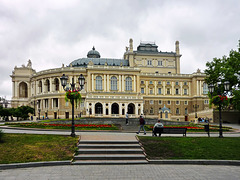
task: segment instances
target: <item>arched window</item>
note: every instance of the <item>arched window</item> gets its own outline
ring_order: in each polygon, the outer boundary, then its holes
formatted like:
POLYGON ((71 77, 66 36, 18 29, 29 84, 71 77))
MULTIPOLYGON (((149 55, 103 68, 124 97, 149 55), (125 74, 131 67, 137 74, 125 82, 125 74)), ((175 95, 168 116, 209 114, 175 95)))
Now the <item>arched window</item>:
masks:
POLYGON ((126 79, 125 86, 126 91, 131 91, 132 89, 132 78, 131 77, 127 77, 126 79))
POLYGON ((176 114, 179 114, 179 108, 176 109, 176 114))
POLYGON ((205 83, 203 83, 203 94, 208 94, 209 89, 208 91, 208 85, 205 83))
POLYGON ((19 97, 22 98, 27 98, 28 96, 28 88, 26 83, 25 82, 21 82, 19 85, 19 97))
POLYGON ((102 90, 102 77, 101 76, 97 76, 96 79, 96 90, 102 90))
POLYGON ((56 78, 54 80, 55 87, 55 91, 59 91, 59 80, 60 79, 56 78))
POLYGON ((39 93, 42 93, 42 81, 39 81, 38 88, 39 86, 39 93))
POLYGON ((50 81, 47 79, 45 83, 47 93, 48 92, 50 92, 50 81))
POLYGON ((111 90, 117 90, 117 78, 114 76, 112 76, 111 79, 111 90))

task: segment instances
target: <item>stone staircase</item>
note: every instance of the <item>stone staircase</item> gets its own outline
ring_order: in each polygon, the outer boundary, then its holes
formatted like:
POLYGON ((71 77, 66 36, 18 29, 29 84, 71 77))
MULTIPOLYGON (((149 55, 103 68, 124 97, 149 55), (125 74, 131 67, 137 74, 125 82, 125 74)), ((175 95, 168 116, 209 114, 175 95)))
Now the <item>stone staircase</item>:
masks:
POLYGON ((93 164, 91 165, 100 164, 144 164, 148 163, 148 162, 141 147, 138 142, 138 141, 105 141, 93 140, 95 141, 79 141, 78 150, 74 157, 72 164, 83 165, 88 165, 93 164))

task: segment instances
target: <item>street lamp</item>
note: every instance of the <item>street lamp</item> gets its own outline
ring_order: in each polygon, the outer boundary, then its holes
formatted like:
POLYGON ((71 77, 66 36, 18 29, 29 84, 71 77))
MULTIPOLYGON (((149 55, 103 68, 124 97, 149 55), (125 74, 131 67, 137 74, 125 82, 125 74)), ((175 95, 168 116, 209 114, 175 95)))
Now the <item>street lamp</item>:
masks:
MULTIPOLYGON (((68 88, 64 88, 68 85, 67 84, 68 77, 63 74, 64 75, 60 78, 61 82, 62 85, 64 90, 66 91, 70 90, 74 91, 75 90, 79 90, 81 91, 83 88, 85 80, 84 76, 81 74, 78 79, 79 85, 80 85, 80 89, 78 87, 77 89, 75 88, 74 77, 72 77, 72 83, 70 83, 71 87, 72 88, 66 87, 68 88)), ((74 98, 70 99, 72 106, 72 120, 71 135, 73 137, 75 137, 75 132, 74 117, 74 99, 72 99, 74 98)))
POLYGON ((193 105, 194 110, 195 108, 195 118, 197 118, 197 108, 199 108, 199 105, 195 104, 196 105, 193 105))
MULTIPOLYGON (((218 84, 217 88, 216 86, 217 95, 227 95, 227 94, 230 89, 230 85, 229 81, 225 81, 223 85, 224 88, 224 92, 223 93, 221 92, 222 88, 221 89, 222 85, 223 84, 218 84), (226 94, 225 92, 226 90, 226 94)), ((220 101, 219 104, 219 137, 221 138, 223 137, 222 126, 222 116, 221 112, 222 106, 220 101)), ((211 97, 212 96, 215 89, 215 86, 212 84, 211 83, 208 87, 209 91, 211 93, 211 97)))

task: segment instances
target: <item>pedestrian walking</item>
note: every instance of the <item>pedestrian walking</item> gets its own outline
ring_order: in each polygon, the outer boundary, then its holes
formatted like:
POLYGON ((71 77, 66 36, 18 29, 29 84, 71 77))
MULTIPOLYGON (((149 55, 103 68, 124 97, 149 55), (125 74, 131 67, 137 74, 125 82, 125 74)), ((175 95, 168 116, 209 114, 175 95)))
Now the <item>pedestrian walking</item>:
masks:
POLYGON ((128 125, 128 111, 126 114, 126 125, 128 125))
POLYGON ((137 134, 139 134, 141 130, 142 128, 144 132, 144 135, 146 135, 146 132, 144 128, 145 122, 145 121, 142 114, 141 115, 139 119, 140 126, 138 131, 137 134))

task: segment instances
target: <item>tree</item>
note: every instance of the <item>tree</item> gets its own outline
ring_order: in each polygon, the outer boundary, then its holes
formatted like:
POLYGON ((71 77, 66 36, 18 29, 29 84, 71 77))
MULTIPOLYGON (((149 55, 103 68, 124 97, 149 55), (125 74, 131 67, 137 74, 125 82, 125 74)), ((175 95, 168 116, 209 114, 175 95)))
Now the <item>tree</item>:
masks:
MULTIPOLYGON (((207 76, 204 81, 208 84, 213 84, 217 87, 217 82, 221 82, 222 85, 220 87, 222 93, 224 89, 223 84, 224 82, 229 81, 230 83, 230 89, 232 92, 232 98, 231 102, 235 109, 236 109, 240 110, 240 103, 239 105, 240 99, 240 49, 240 39, 239 41, 239 46, 238 51, 234 50, 231 50, 228 57, 226 56, 221 57, 223 58, 214 58, 213 61, 209 62, 206 63, 207 68, 205 72, 207 76)), ((216 90, 213 94, 213 96, 217 94, 216 90)))

